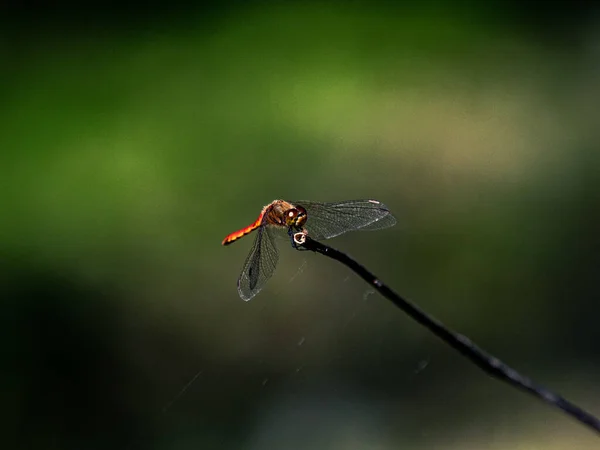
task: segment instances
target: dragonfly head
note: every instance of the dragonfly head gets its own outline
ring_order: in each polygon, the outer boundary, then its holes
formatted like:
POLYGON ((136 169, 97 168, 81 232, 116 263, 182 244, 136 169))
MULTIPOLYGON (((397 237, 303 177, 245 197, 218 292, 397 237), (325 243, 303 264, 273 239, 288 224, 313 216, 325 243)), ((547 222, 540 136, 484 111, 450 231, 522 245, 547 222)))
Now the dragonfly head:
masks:
POLYGON ((294 228, 299 229, 303 227, 307 219, 307 214, 305 209, 301 206, 297 206, 286 211, 285 216, 286 226, 294 228))

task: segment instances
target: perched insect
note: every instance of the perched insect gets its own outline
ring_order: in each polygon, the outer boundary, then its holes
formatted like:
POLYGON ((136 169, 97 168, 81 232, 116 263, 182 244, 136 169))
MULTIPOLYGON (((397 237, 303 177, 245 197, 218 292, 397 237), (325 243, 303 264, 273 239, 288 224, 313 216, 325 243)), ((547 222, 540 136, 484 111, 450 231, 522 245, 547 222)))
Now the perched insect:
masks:
POLYGON ((284 200, 275 200, 263 208, 256 221, 250 225, 225 237, 222 244, 226 246, 257 229, 257 235, 238 281, 238 291, 241 298, 246 301, 254 297, 263 287, 274 271, 278 260, 278 254, 272 230, 277 228, 286 229, 290 232, 302 232, 315 240, 329 239, 349 231, 360 230, 378 230, 395 225, 396 220, 385 205, 375 200, 357 200, 329 203, 306 201, 289 202, 284 200))

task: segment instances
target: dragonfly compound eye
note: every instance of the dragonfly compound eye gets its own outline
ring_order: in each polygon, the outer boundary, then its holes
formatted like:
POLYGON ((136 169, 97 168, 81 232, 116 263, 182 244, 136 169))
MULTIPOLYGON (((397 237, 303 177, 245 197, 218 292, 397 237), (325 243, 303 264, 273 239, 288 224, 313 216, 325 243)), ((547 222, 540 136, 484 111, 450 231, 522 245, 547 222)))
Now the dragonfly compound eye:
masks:
POLYGON ((302 209, 298 208, 293 208, 286 211, 285 216, 285 222, 286 226, 291 227, 301 227, 305 223, 306 219, 306 213, 302 207, 302 209))
POLYGON ((307 220, 307 213, 306 211, 303 207, 299 206, 295 209, 297 210, 297 214, 295 219, 294 226, 299 227, 297 228, 303 227, 307 220))

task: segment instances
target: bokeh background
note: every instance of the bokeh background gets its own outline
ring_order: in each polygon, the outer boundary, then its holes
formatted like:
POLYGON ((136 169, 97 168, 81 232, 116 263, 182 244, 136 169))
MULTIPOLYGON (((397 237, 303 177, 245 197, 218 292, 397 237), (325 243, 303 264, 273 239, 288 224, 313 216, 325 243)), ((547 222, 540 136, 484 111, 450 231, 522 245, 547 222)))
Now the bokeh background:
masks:
POLYGON ((187 6, 92 2, 82 4, 13 2, 2 4, 0 89, 1 271, 3 448, 42 449, 535 449, 598 448, 597 436, 557 411, 483 374, 384 300, 348 270, 319 255, 296 252, 283 239, 277 273, 258 296, 246 304, 236 294, 236 280, 253 240, 248 237, 229 247, 220 246, 223 236, 253 221, 263 205, 276 198, 327 201, 373 197, 386 203, 399 219, 397 227, 379 232, 349 233, 329 243, 355 257, 403 295, 527 375, 596 414, 600 414, 600 305, 598 291, 600 204, 600 34, 598 9, 593 2, 237 2, 187 6))

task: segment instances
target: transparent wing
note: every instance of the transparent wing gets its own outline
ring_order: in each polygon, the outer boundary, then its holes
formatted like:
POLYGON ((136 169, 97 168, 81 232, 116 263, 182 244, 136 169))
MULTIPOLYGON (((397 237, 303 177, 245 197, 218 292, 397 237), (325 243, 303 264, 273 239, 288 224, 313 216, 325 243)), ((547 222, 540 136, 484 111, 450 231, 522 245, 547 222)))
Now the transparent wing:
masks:
POLYGON ((387 207, 382 203, 375 200, 353 200, 341 202, 325 203, 306 201, 290 202, 294 204, 302 206, 307 210, 307 220, 305 226, 309 236, 316 240, 327 239, 337 236, 349 231, 360 230, 376 230, 390 227, 396 224, 396 220, 387 207))
POLYGON ((278 254, 274 239, 272 232, 268 226, 262 226, 258 228, 256 237, 252 248, 246 260, 241 274, 238 280, 238 293, 243 300, 248 301, 254 297, 264 286, 268 279, 273 275, 278 259, 278 254))

